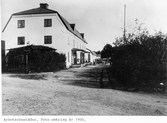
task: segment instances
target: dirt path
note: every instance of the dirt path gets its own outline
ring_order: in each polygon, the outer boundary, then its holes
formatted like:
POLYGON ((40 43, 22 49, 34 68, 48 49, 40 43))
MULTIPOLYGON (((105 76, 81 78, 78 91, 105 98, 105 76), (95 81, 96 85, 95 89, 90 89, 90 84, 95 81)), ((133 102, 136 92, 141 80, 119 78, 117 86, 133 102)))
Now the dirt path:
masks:
MULTIPOLYGON (((100 89, 100 76, 103 66, 86 66, 88 67, 77 68, 73 68, 53 73, 49 72, 48 73, 24 74, 17 75, 15 74, 2 74, 2 114, 5 115, 145 115, 149 115, 153 116, 158 115, 167 115, 167 97, 160 95, 153 95, 125 92, 116 90, 108 89, 100 89)), ((107 81, 106 76, 104 71, 104 81, 107 81)))

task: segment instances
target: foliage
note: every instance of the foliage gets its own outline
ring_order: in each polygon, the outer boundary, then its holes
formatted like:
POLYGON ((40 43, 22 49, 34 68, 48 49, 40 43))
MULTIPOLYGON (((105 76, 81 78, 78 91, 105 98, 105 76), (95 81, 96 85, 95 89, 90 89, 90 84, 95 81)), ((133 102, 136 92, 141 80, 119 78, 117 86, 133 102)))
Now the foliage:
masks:
POLYGON ((110 44, 106 44, 101 52, 101 57, 103 58, 107 58, 111 57, 112 51, 112 46, 110 44))
POLYGON ((31 54, 29 56, 29 60, 30 66, 29 64, 29 69, 34 71, 34 70, 36 71, 37 69, 38 72, 43 71, 53 71, 65 68, 65 64, 66 58, 64 54, 60 54, 56 52, 44 52, 42 53, 38 51, 34 51, 36 52, 31 52, 31 54))
POLYGON ((165 91, 166 79, 167 71, 167 37, 161 32, 159 32, 153 35, 149 35, 148 31, 145 30, 141 31, 140 29, 140 33, 136 34, 133 33, 129 33, 126 37, 126 43, 123 39, 123 37, 119 38, 118 37, 114 43, 115 47, 112 47, 108 48, 109 45, 105 46, 102 51, 108 52, 102 57, 111 57, 112 67, 111 66, 111 71, 116 80, 123 86, 125 87, 125 89, 131 88, 135 88, 137 90, 146 89, 151 91, 152 90, 158 90, 165 91))
POLYGON ((9 51, 6 57, 7 59, 7 70, 10 72, 14 71, 21 72, 25 72, 27 68, 29 70, 27 71, 36 72, 53 71, 54 71, 65 68, 65 64, 66 58, 64 54, 60 54, 56 52, 52 51, 36 50, 30 50, 29 52, 23 51, 22 52, 17 50, 14 51, 9 51), (28 61, 25 60, 28 59, 28 61), (26 58, 27 57, 29 58, 26 58))
POLYGON ((101 51, 95 51, 96 54, 101 54, 101 51))

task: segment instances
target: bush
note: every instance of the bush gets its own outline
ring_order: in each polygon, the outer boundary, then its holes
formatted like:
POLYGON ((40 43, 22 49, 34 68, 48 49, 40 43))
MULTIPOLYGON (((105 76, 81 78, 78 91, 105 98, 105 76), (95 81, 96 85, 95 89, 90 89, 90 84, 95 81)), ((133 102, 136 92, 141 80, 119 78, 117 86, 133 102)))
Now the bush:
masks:
POLYGON ((66 58, 64 54, 60 54, 56 52, 45 52, 41 53, 41 52, 36 51, 34 52, 30 55, 29 56, 29 64, 30 62, 29 67, 30 71, 39 71, 37 72, 46 71, 55 71, 60 69, 64 69, 66 67, 65 64, 66 58))
POLYGON ((136 90, 141 90, 139 89, 147 88, 147 90, 153 91, 158 89, 162 91, 165 91, 166 79, 167 71, 166 73, 167 66, 166 68, 167 60, 167 37, 166 37, 161 33, 154 35, 150 36, 143 33, 142 35, 137 35, 134 37, 127 38, 127 43, 125 44, 118 43, 120 41, 118 40, 117 40, 117 44, 121 44, 114 47, 112 49, 113 52, 111 54, 112 64, 111 71, 116 80, 118 80, 126 89, 129 88, 136 88, 136 90), (162 85, 164 86, 160 86, 160 82, 162 85))
POLYGON ((6 68, 7 72, 30 72, 28 71, 35 72, 39 72, 54 71, 62 69, 66 67, 65 64, 66 58, 64 54, 60 54, 52 50, 34 50, 30 50, 27 52, 24 47, 24 49, 18 49, 9 51, 6 57, 7 61, 7 66, 6 68))

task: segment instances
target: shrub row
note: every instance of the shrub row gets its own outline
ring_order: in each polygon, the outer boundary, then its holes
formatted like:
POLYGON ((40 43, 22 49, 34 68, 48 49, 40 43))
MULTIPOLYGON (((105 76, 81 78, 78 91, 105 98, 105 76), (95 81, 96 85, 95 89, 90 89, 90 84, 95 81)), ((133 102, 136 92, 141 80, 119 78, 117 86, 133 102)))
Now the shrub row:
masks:
POLYGON ((60 54, 56 52, 52 51, 51 51, 33 50, 29 52, 11 51, 9 51, 6 57, 7 60, 6 69, 5 71, 8 72, 41 72, 52 71, 56 71, 60 69, 62 69, 66 67, 65 64, 66 58, 64 54, 60 54))
MULTIPOLYGON (((164 36, 159 34, 160 35, 154 35, 152 36, 143 34, 143 35, 138 36, 131 38, 126 39, 127 42, 120 45, 114 47, 110 47, 110 50, 106 50, 106 51, 110 51, 110 56, 112 64, 111 69, 111 73, 119 83, 111 84, 114 86, 118 85, 122 85, 125 89, 125 90, 129 88, 134 88, 137 90, 143 90, 141 89, 148 91, 159 91, 163 92, 166 90, 167 84, 166 85, 167 75, 167 37, 164 36)), ((104 50, 102 54, 105 54, 104 50)), ((120 42, 122 41, 121 39, 120 42)))

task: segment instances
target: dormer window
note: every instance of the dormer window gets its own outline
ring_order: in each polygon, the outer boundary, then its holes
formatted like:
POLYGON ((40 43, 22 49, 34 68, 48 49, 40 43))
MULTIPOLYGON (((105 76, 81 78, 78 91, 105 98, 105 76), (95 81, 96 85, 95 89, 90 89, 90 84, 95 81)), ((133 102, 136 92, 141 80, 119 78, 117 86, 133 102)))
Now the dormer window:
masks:
POLYGON ((44 19, 44 27, 51 27, 52 25, 52 19, 44 19))
POLYGON ((18 28, 25 28, 25 20, 18 20, 18 28))

